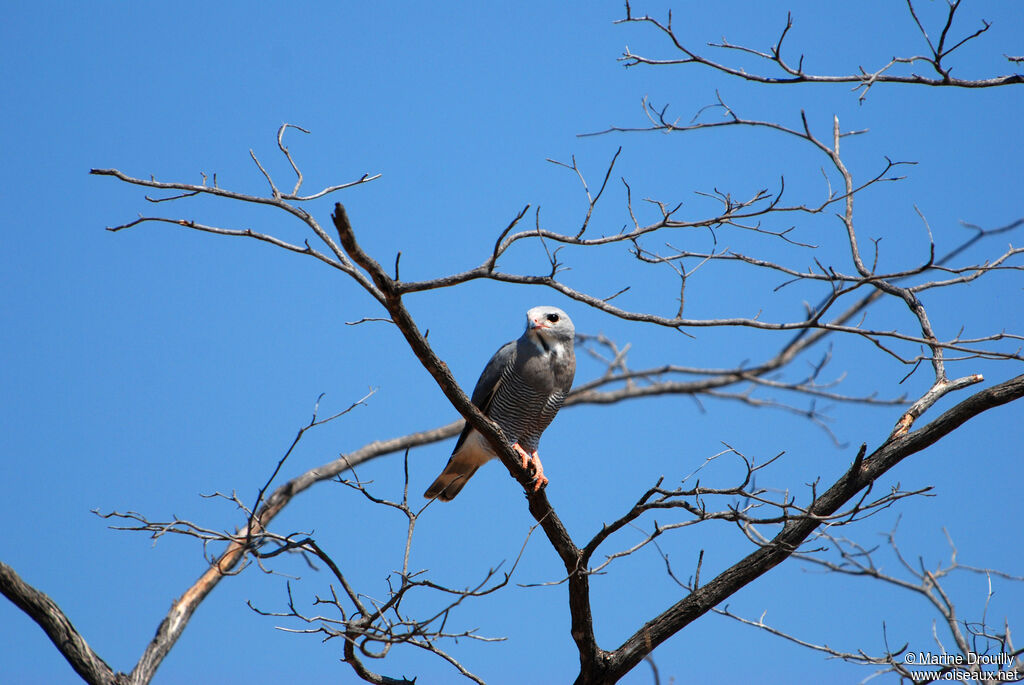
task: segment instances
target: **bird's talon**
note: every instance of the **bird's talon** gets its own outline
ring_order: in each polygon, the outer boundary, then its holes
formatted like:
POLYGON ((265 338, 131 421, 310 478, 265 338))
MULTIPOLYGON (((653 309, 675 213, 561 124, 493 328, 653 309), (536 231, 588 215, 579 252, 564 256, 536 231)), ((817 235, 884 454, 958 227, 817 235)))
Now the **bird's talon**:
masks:
POLYGON ((512 445, 512 449, 520 456, 521 462, 521 467, 526 470, 531 460, 530 456, 517 442, 512 445))
POLYGON ((549 481, 547 477, 544 474, 543 468, 537 452, 533 451, 530 458, 530 462, 534 469, 534 484, 533 491, 536 492, 547 485, 549 481))

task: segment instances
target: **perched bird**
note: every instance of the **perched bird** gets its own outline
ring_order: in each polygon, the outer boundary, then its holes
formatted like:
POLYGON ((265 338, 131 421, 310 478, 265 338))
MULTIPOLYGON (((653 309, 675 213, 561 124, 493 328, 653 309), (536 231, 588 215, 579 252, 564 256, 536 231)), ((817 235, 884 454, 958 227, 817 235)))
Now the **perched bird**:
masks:
MULTIPOLYGON (((541 435, 556 415, 571 387, 575 372, 574 327, 570 319, 561 309, 551 306, 538 306, 527 311, 527 328, 521 337, 502 346, 488 362, 473 391, 471 401, 486 415, 497 423, 511 446, 520 455, 524 469, 531 463, 535 471, 535 491, 547 484, 537 450, 541 435)), ((424 493, 425 497, 451 501, 479 467, 496 456, 486 438, 467 423, 444 470, 424 493)))

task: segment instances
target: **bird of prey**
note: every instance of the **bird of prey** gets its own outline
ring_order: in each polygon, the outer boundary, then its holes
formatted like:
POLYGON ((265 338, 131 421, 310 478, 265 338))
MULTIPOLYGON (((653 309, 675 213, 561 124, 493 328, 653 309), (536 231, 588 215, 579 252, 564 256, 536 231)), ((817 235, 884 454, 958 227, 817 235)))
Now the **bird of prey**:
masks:
MULTIPOLYGON (((502 346, 488 362, 473 391, 471 401, 486 415, 497 423, 511 447, 521 456, 523 468, 533 465, 535 474, 535 491, 548 484, 537 451, 540 436, 556 415, 571 387, 575 372, 574 327, 569 317, 561 309, 551 306, 539 306, 528 310, 526 330, 521 337, 502 346)), ((424 493, 424 497, 450 501, 455 497, 480 466, 496 456, 486 438, 467 423, 444 470, 424 493)))

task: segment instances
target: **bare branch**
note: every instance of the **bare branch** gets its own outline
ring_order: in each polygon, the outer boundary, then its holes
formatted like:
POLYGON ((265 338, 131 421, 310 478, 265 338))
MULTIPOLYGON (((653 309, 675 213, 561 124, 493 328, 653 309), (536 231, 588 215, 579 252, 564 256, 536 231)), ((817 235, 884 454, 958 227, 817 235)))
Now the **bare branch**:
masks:
MULTIPOLYGON (((642 56, 627 49, 619 59, 626 67, 641 65, 661 66, 694 64, 731 76, 752 82, 780 85, 807 83, 856 83, 854 90, 862 90, 859 99, 863 101, 871 87, 877 83, 897 83, 938 87, 985 88, 1024 83, 1024 74, 1017 73, 982 79, 962 79, 951 76, 950 70, 943 62, 944 58, 968 42, 980 36, 991 27, 983 20, 981 28, 967 35, 948 48, 945 44, 960 2, 951 2, 938 46, 933 45, 924 27, 918 18, 912 2, 907 1, 907 5, 911 15, 929 47, 930 55, 917 55, 906 57, 894 57, 886 64, 871 73, 860 67, 858 73, 834 75, 816 74, 805 72, 803 55, 794 65, 782 55, 782 43, 793 25, 792 15, 787 15, 787 22, 771 50, 767 52, 730 43, 724 39, 719 43, 709 43, 710 47, 753 55, 764 60, 782 73, 776 76, 748 71, 702 55, 686 45, 672 28, 671 21, 663 22, 650 16, 633 16, 627 4, 626 17, 616 23, 639 23, 653 26, 667 38, 672 47, 682 55, 676 58, 659 59, 642 56), (930 78, 913 72, 906 74, 889 73, 897 65, 911 65, 923 63, 931 67, 939 76, 930 78)), ((1008 57, 1011 62, 1018 61, 1008 57)))
POLYGON ((81 678, 91 685, 113 685, 122 681, 123 674, 116 674, 89 646, 57 604, 45 594, 28 584, 7 564, 0 562, 0 592, 36 622, 47 635, 61 654, 81 678))
MULTIPOLYGON (((655 647, 748 583, 763 574, 794 553, 820 524, 813 517, 790 520, 774 538, 700 588, 671 606, 646 624, 609 655, 602 677, 614 680, 634 667, 655 647)), ((890 438, 866 458, 857 458, 850 469, 808 507, 808 511, 815 516, 829 516, 877 478, 907 457, 924 449, 954 430, 965 422, 989 409, 1024 397, 1024 375, 978 392, 944 413, 922 428, 898 438, 890 438)))
MULTIPOLYGON (((950 564, 932 569, 916 568, 908 563, 896 542, 894 528, 886 537, 890 549, 901 562, 910 579, 883 572, 882 565, 875 560, 877 548, 868 549, 848 539, 837 537, 826 529, 814 535, 814 541, 824 541, 838 556, 838 561, 823 558, 817 554, 796 553, 794 557, 822 568, 827 572, 872 580, 923 596, 933 607, 956 644, 956 650, 950 654, 943 646, 933 621, 933 634, 945 659, 937 675, 957 673, 981 675, 991 663, 997 671, 1011 671, 1019 662, 1020 651, 1013 648, 1008 627, 1001 632, 987 625, 984 615, 992 596, 991 577, 999 572, 958 564, 956 546, 949 540, 951 551, 950 564), (954 603, 943 587, 942 580, 960 571, 985 575, 990 581, 980 622, 966 622, 957 617, 954 603), (983 660, 978 658, 979 654, 990 655, 995 658, 983 660), (969 643, 968 634, 977 641, 969 643)), ((932 670, 934 665, 916 663, 913 654, 900 658, 908 650, 909 642, 879 655, 870 655, 861 650, 845 651, 805 640, 767 624, 763 614, 756 622, 739 616, 725 609, 712 609, 716 613, 767 632, 802 646, 848 662, 882 667, 881 673, 893 672, 906 679, 922 676, 922 670, 932 670)), ((1008 580, 1018 582, 1024 579, 1000 574, 1008 580)), ((667 568, 674 579, 667 557, 663 555, 667 568)))

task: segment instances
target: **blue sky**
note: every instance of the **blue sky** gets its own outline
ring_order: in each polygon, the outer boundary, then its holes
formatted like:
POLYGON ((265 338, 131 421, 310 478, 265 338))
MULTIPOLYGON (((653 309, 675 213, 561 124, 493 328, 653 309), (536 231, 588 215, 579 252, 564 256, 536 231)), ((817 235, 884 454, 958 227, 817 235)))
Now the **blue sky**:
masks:
MULTIPOLYGON (((219 490, 253 498, 322 392, 324 411, 338 411, 376 387, 368 405, 310 435, 283 470, 288 478, 371 441, 445 424, 457 415, 393 330, 382 324, 344 325, 382 312, 355 284, 321 264, 259 244, 147 224, 116 234, 102 230, 153 210, 138 189, 87 174, 94 166, 189 183, 215 172, 221 187, 265 193, 250 147, 284 186, 290 172, 273 139, 284 121, 310 129, 286 138, 311 190, 381 172, 381 180, 341 193, 363 246, 385 264, 401 249, 403 278, 427 278, 476 266, 489 254, 497 233, 529 202, 551 229, 571 231, 586 208, 576 178, 544 160, 576 158, 595 186, 618 146, 624 148, 605 204, 595 216, 595 233, 616 233, 625 223, 623 175, 637 196, 684 202, 689 217, 712 211, 694 191, 729 190, 739 197, 777 184, 781 174, 795 198, 821 198, 821 160, 784 137, 757 131, 577 136, 613 125, 642 126, 644 96, 688 119, 718 93, 742 115, 798 126, 800 109, 823 137, 836 113, 845 129, 871 129, 844 142, 844 158, 856 177, 871 177, 889 158, 913 162, 905 181, 873 187, 857 204, 862 237, 879 239, 884 269, 916 264, 927 257, 927 236, 914 206, 928 219, 940 254, 966 237, 959 220, 995 228, 1021 217, 1021 87, 971 91, 878 85, 862 105, 846 86, 762 88, 690 67, 624 69, 615 61, 627 43, 636 53, 669 57, 669 46, 649 27, 613 25, 623 10, 618 3, 436 4, 11 4, 2 27, 4 164, 0 168, 6 240, 0 254, 0 418, 5 562, 59 603, 91 645, 115 669, 130 670, 173 600, 204 570, 197 542, 111 531, 90 510, 135 510, 160 520, 175 516, 230 530, 240 521, 230 505, 198 495, 219 490)), ((578 543, 620 514, 660 475, 677 482, 727 443, 760 459, 788 452, 764 485, 806 493, 806 482, 840 474, 861 442, 877 446, 898 416, 896 408, 830 407, 838 448, 824 432, 787 413, 679 397, 566 410, 542 442, 551 500, 578 543)), ((883 484, 936 489, 844 532, 868 545, 900 517, 905 552, 932 565, 947 555, 943 526, 958 544, 961 562, 1019 573, 1021 408, 992 411, 896 469, 883 484)), ((548 302, 569 310, 578 330, 631 343, 630 363, 726 366, 763 358, 786 337, 705 328, 688 337, 614 319, 540 289, 477 282, 408 299, 434 347, 468 390, 493 350, 520 333, 526 308, 548 302)), ((272 611, 285 607, 285 578, 252 570, 221 584, 200 608, 154 682, 355 679, 335 644, 273 630, 282 622, 253 615, 245 600, 272 611)), ((735 595, 731 609, 840 648, 882 651, 882 623, 893 641, 931 650, 931 615, 922 600, 862 581, 850 584, 787 563, 735 595)), ((567 682, 577 671, 562 588, 516 588, 477 601, 455 617, 461 627, 510 638, 505 643, 448 645, 455 656, 490 683, 567 682)), ((491 463, 451 505, 431 507, 417 532, 412 565, 451 585, 472 584, 490 567, 515 558, 532 523, 516 485, 499 465, 491 463)), ((722 618, 707 615, 654 653, 663 678, 788 681, 793 673, 857 683, 870 671, 830 661, 722 618)), ((386 593, 385 576, 401 562, 402 522, 339 485, 322 484, 294 502, 276 522, 278 531, 310 530, 367 594, 386 593)), ((903 7, 877 1, 846 8, 794 2, 790 47, 820 72, 851 72, 925 49, 903 7)), ((593 583, 598 640, 609 649, 679 596, 652 549, 612 566, 593 583)), ((940 333, 1022 330, 1021 278, 1010 271, 925 300, 940 333)), ((624 248, 597 253, 565 250, 570 283, 604 296, 633 284, 621 305, 671 315, 678 291, 670 271, 638 270, 624 248)), ((687 286, 687 316, 798 316, 801 299, 746 271, 707 268, 687 286)), ((721 38, 766 48, 785 21, 785 11, 765 2, 679 6, 673 15, 682 35, 698 45, 721 38)), ((6 602, 0 604, 0 676, 12 683, 71 682, 75 676, 34 623, 6 602)), ((1003 54, 1020 55, 1024 8, 1005 2, 965 6, 958 28, 972 30, 986 17, 994 28, 953 59, 962 78, 1008 73, 1003 54)), ((888 397, 927 389, 923 371, 899 386, 906 369, 861 340, 835 340, 830 371, 850 394, 875 390, 888 397)), ((302 225, 270 210, 195 199, 158 208, 197 220, 303 240, 302 225)), ((735 528, 691 527, 665 539, 664 549, 684 569, 706 548, 705 576, 736 561, 749 548, 735 528)), ((454 682, 452 667, 411 649, 369 667, 426 682, 454 682)), ((532 537, 513 581, 525 584, 556 580, 561 566, 543 538, 532 537)), ((830 261, 848 270, 835 217, 798 220, 830 261)), ((421 492, 448 458, 447 442, 416 450, 410 456, 412 491, 421 492)), ((383 496, 399 496, 402 460, 395 454, 359 470, 383 496)), ((953 582, 963 615, 980 616, 987 587, 982 577, 953 582)), ((999 582, 988 616, 1020 621, 1021 588, 999 582)), ((990 384, 1021 373, 1020 364, 971 361, 956 364, 951 374, 985 373, 990 384)), ((305 602, 327 589, 327 575, 285 561, 305 602)), ((544 271, 541 247, 523 245, 501 262, 507 271, 544 271)), ((726 244, 772 256, 775 243, 723 233, 726 244)), ((1005 250, 1015 235, 974 248, 961 263, 976 263, 1005 250)), ((734 462, 709 467, 704 483, 736 478, 734 462)), ((872 321, 906 326, 905 312, 889 306, 872 321)), ((599 364, 581 354, 578 383, 602 373, 599 364)), ((665 240, 707 250, 709 236, 665 236, 665 240)), ((306 207, 329 226, 330 197, 306 207)), ((935 27, 943 6, 928 2, 922 16, 935 27)), ((611 552, 639 539, 627 530, 611 542, 611 552)), ((623 682, 651 682, 644 665, 623 682)), ((663 14, 661 3, 633 10, 663 14)))

